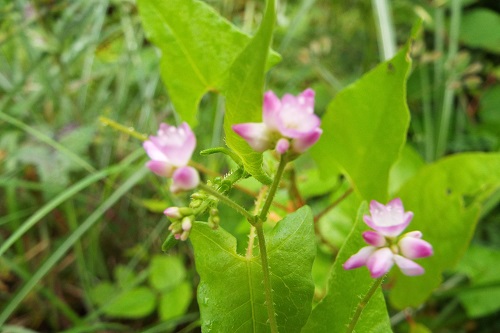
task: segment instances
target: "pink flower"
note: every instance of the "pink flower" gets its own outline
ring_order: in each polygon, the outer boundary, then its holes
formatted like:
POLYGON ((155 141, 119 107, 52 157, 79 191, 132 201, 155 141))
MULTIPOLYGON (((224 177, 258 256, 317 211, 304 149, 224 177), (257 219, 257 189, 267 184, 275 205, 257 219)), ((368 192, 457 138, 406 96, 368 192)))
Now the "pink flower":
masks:
POLYGON ((412 276, 424 274, 424 268, 411 260, 426 257, 433 255, 433 248, 429 243, 421 239, 423 234, 419 231, 414 231, 407 233, 400 237, 400 235, 410 222, 413 216, 413 212, 405 212, 401 200, 398 198, 393 200, 386 205, 381 204, 375 201, 370 202, 370 210, 371 216, 367 215, 363 217, 366 224, 371 227, 375 231, 370 230, 363 233, 363 237, 365 241, 369 246, 364 247, 346 261, 343 266, 346 270, 357 268, 366 265, 370 273, 373 278, 378 278, 385 275, 395 263, 405 275, 412 276))
POLYGON ((297 96, 285 94, 281 100, 271 91, 266 92, 264 96, 263 109, 263 123, 246 123, 233 125, 232 127, 235 132, 248 142, 248 143, 255 151, 262 152, 269 149, 276 149, 278 153, 283 154, 291 149, 292 153, 301 154, 318 141, 318 140, 323 131, 319 128, 321 120, 314 114, 314 98, 315 92, 311 89, 307 89, 297 96))
POLYGON ((171 191, 175 193, 181 190, 188 190, 197 187, 199 180, 199 174, 195 169, 187 165, 190 160, 196 145, 196 138, 187 123, 182 123, 179 127, 171 126, 161 122, 157 136, 150 136, 148 140, 143 143, 143 146, 151 160, 147 162, 146 166, 153 172, 161 176, 172 178, 173 180, 171 187, 171 191))

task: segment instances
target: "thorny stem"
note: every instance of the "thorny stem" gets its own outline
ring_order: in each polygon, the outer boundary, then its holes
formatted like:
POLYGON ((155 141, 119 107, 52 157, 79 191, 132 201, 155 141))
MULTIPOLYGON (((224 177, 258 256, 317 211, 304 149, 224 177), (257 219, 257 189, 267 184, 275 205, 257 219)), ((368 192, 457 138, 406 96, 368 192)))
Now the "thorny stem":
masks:
POLYGON ((257 233, 260 251, 263 273, 263 278, 265 293, 266 304, 269 320, 271 331, 273 333, 278 333, 278 328, 276 319, 272 294, 272 289, 270 277, 269 266, 266 247, 264 234, 262 225, 264 223, 260 222, 255 225, 257 233))
MULTIPOLYGON (((252 224, 250 228, 249 240, 246 253, 246 258, 250 260, 253 256, 253 250, 254 242, 256 235, 256 230, 255 228, 252 224)), ((255 205, 255 209, 254 214, 256 214, 257 215, 260 208, 264 199, 264 196, 267 190, 267 186, 264 186, 259 193, 255 205)))
POLYGON ((345 332, 350 333, 354 332, 354 330, 363 311, 373 295, 374 295, 376 291, 383 281, 385 277, 386 276, 383 276, 375 281, 363 298, 358 304, 358 305, 353 316, 350 321, 348 326, 345 332))
POLYGON ((209 186, 205 184, 200 182, 198 186, 203 190, 209 194, 215 197, 220 201, 232 208, 239 213, 249 220, 252 224, 255 219, 253 215, 250 214, 247 210, 231 199, 224 195, 220 193, 216 190, 209 186))
POLYGON ((277 172, 274 178, 269 192, 263 207, 259 216, 259 220, 264 222, 267 218, 267 214, 272 203, 275 195, 283 174, 285 167, 287 163, 287 158, 286 154, 282 154, 281 157, 277 172))
POLYGON ((287 154, 282 154, 277 171, 265 202, 260 214, 256 220, 258 222, 254 224, 257 234, 259 245, 263 274, 263 279, 265 291, 266 306, 268 314, 271 332, 274 333, 278 333, 278 328, 275 314, 270 275, 264 232, 262 227, 267 218, 267 214, 273 201, 275 195, 283 174, 287 161, 287 154))
POLYGON ((142 141, 146 141, 148 139, 147 136, 136 131, 131 127, 127 127, 113 120, 103 116, 99 116, 99 120, 103 125, 112 127, 114 129, 121 132, 132 136, 142 141))

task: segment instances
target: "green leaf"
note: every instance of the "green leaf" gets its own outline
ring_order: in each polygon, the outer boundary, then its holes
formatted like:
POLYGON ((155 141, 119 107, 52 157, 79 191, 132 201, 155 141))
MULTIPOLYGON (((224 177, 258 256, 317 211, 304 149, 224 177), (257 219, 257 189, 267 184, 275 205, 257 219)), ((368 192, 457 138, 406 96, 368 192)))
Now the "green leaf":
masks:
POLYGON ((111 299, 118 293, 118 287, 109 282, 101 282, 95 286, 91 289, 89 294, 92 301, 93 302, 98 305, 102 305, 105 304, 111 299))
POLYGON ((335 176, 336 170, 330 166, 335 165, 340 167, 350 180, 355 189, 367 200, 373 199, 385 202, 388 196, 388 183, 391 166, 396 162, 405 142, 407 129, 409 124, 409 113, 406 103, 406 90, 405 85, 411 64, 409 54, 410 42, 404 48, 399 51, 393 59, 383 62, 356 82, 343 90, 338 94, 329 106, 326 114, 322 120, 322 127, 324 131, 319 141, 311 150, 312 155, 319 167, 322 177, 326 179, 335 176))
POLYGON ((134 284, 137 278, 137 277, 133 270, 132 270, 126 266, 122 265, 117 265, 114 270, 114 275, 117 282, 118 286, 124 289, 134 284))
POLYGON ((230 127, 235 124, 262 121, 262 109, 266 63, 268 52, 272 39, 276 13, 274 0, 268 0, 264 17, 259 29, 248 45, 239 55, 230 68, 226 86, 226 110, 224 122, 224 128, 228 147, 237 153, 242 160, 246 171, 264 184, 269 184, 272 182, 262 169, 263 158, 261 153, 255 152, 244 139, 239 136, 230 127))
POLYGON ((482 203, 486 201, 491 194, 500 187, 500 154, 469 153, 456 155, 441 160, 423 168, 403 186, 398 195, 402 200, 406 210, 414 211, 414 217, 407 231, 416 230, 422 231, 424 239, 431 243, 434 248, 434 255, 417 261, 427 270, 424 275, 413 277, 404 276, 396 270, 394 286, 389 298, 395 307, 400 308, 411 306, 415 307, 423 303, 442 280, 441 275, 444 270, 453 268, 463 255, 467 248, 478 220, 482 203))
POLYGON ((149 278, 150 285, 157 290, 162 291, 167 291, 177 286, 183 282, 186 276, 186 271, 182 261, 179 257, 169 256, 163 256, 157 255, 152 258, 149 269, 150 273, 149 278))
POLYGON ((119 287, 108 282, 103 282, 95 286, 90 292, 90 296, 93 302, 102 307, 104 313, 109 317, 122 318, 139 318, 144 317, 152 313, 156 305, 156 296, 148 287, 139 287, 121 292, 119 287))
MULTIPOLYGON (((267 311, 265 304, 261 259, 257 255, 250 258, 239 255, 236 251, 236 239, 221 228, 215 231, 209 228, 206 223, 197 222, 192 230, 190 238, 194 247, 196 267, 200 277, 200 283, 198 289, 198 301, 200 308, 203 331, 222 332, 269 332, 267 311)), ((303 207, 279 222, 266 238, 275 307, 280 332, 299 332, 310 314, 314 287, 311 272, 316 250, 312 213, 309 207, 303 207)))
MULTIPOLYGON (((328 293, 314 309, 302 333, 328 333, 345 332, 355 312, 361 301, 376 280, 371 278, 366 267, 347 271, 343 269, 342 265, 349 257, 357 252, 361 247, 366 246, 362 237, 362 232, 368 228, 362 220, 362 216, 367 213, 367 204, 363 203, 358 211, 356 222, 344 245, 340 250, 333 267, 328 286, 328 293)), ((384 298, 380 286, 362 311, 355 328, 355 332, 372 333, 383 333, 392 332, 384 298)))
POLYGON ((124 292, 114 299, 111 302, 108 306, 104 307, 103 311, 107 316, 117 318, 123 318, 132 319, 145 317, 153 312, 156 306, 156 296, 150 288, 144 287, 138 287, 124 292))
POLYGON ((176 245, 179 241, 179 240, 175 238, 174 234, 170 233, 169 233, 167 237, 163 243, 161 248, 163 252, 167 252, 176 245))
POLYGON ((391 197, 400 189, 402 185, 418 172, 419 169, 424 166, 425 163, 422 157, 410 145, 405 145, 401 153, 399 160, 395 163, 391 169, 390 174, 389 192, 391 197))
POLYGON ((467 11, 463 16, 460 28, 460 33, 459 37, 462 42, 472 47, 482 48, 494 53, 500 54, 500 15, 494 11, 487 9, 482 8, 478 9, 467 11))
POLYGON ((180 316, 184 314, 188 308, 191 302, 193 293, 191 285, 187 282, 184 282, 168 292, 162 293, 160 300, 159 307, 159 315, 161 320, 164 321, 180 316))
MULTIPOLYGON (((143 25, 149 39, 162 50, 161 69, 162 77, 169 93, 170 98, 176 110, 182 117, 186 121, 193 126, 197 123, 196 115, 199 102, 204 94, 209 91, 221 91, 229 68, 238 55, 249 42, 250 37, 239 30, 228 21, 222 17, 211 7, 202 1, 194 0, 137 0, 143 25)), ((269 60, 269 65, 279 62, 279 57, 274 52, 269 60)))
POLYGON ((466 273, 471 281, 471 287, 459 293, 458 297, 465 309, 469 317, 474 318, 488 315, 497 312, 500 308, 500 267, 498 264, 498 258, 500 258, 500 251, 497 249, 488 248, 480 246, 471 246, 465 255, 458 268, 459 271, 466 273))

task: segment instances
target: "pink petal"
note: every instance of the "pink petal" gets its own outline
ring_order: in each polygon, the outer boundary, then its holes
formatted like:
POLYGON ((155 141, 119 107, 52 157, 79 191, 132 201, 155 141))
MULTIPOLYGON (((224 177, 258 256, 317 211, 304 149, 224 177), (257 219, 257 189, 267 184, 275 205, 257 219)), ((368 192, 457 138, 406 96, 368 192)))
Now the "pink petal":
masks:
POLYGON ((276 147, 276 151, 281 155, 287 152, 290 146, 289 140, 282 138, 277 142, 276 147))
POLYGON ((163 152, 168 158, 173 165, 178 167, 187 165, 193 153, 196 146, 196 138, 194 134, 187 123, 183 123, 178 127, 165 125, 161 126, 157 137, 152 137, 150 138, 157 146, 161 148, 163 152))
POLYGON ((146 163, 146 167, 156 174, 163 177, 171 177, 174 169, 174 167, 170 164, 166 162, 152 160, 154 161, 149 161, 146 163))
POLYGON ((292 150, 297 153, 302 153, 317 142, 319 139, 322 133, 322 129, 318 128, 316 128, 308 134, 302 137, 294 139, 292 142, 292 150))
POLYGON ((279 131, 283 136, 296 139, 311 135, 314 131, 318 130, 321 123, 321 120, 315 114, 311 114, 297 106, 293 107, 289 106, 291 107, 284 108, 280 111, 279 116, 277 120, 277 127, 279 131))
POLYGON ((389 248, 381 248, 373 253, 369 258, 367 262, 367 268, 369 269, 372 278, 378 278, 386 274, 390 270, 394 263, 393 259, 394 255, 389 248))
POLYGON ((401 238, 398 244, 399 247, 403 256, 412 259, 422 258, 430 256, 433 254, 433 249, 432 245, 425 241, 421 239, 413 237, 406 236, 401 238))
POLYGON ((404 208, 400 199, 396 198, 386 205, 380 203, 373 200, 370 204, 370 210, 371 216, 364 216, 364 220, 370 227, 386 236, 393 237, 398 236, 406 228, 413 218, 413 212, 404 212, 404 208))
POLYGON ((301 93, 298 98, 299 103, 305 107, 308 113, 313 113, 314 111, 314 107, 315 99, 314 101, 315 93, 311 88, 308 88, 301 93))
POLYGON ((238 124, 232 126, 233 131, 234 131, 240 136, 247 141, 247 142, 255 151, 259 152, 263 152, 268 149, 272 148, 271 138, 267 126, 263 123, 244 123, 238 124))
POLYGON ((276 119, 279 112, 281 108, 281 100, 271 91, 269 91, 264 94, 263 107, 263 120, 267 127, 271 129, 277 129, 276 119))
POLYGON ((367 246, 360 249, 357 253, 353 255, 343 264, 343 268, 347 270, 353 269, 366 265, 366 263, 368 259, 376 249, 376 248, 371 246, 367 246))
POLYGON ((386 240, 384 236, 375 231, 365 231, 362 236, 367 244, 377 247, 381 247, 385 245, 386 245, 386 240))
POLYGON ((385 206, 391 209, 397 210, 403 212, 404 210, 404 208, 402 202, 400 198, 396 198, 392 200, 385 206))
POLYGON ((422 232, 418 231, 412 231, 407 233, 403 236, 405 237, 422 238, 422 232))
MULTIPOLYGON (((148 156, 153 160, 168 162, 168 158, 167 157, 161 149, 156 145, 155 145, 153 141, 149 140, 148 140, 143 143, 143 147, 145 150, 148 156)), ((154 138, 152 137, 151 137, 149 138, 154 138)))
POLYGON ((173 182, 170 188, 171 192, 176 193, 182 190, 189 190, 194 188, 198 186, 200 180, 198 172, 194 168, 187 166, 176 169, 172 177, 173 182))
POLYGON ((408 276, 414 276, 421 275, 425 272, 424 268, 419 265, 411 260, 403 257, 399 255, 394 255, 394 260, 396 264, 400 269, 402 273, 408 276))

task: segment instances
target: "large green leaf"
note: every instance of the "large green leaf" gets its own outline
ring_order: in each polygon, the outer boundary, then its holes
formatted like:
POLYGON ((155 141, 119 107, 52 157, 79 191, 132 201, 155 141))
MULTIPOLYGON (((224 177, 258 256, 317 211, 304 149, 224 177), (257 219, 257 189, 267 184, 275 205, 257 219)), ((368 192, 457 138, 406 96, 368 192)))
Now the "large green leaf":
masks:
MULTIPOLYGON (((268 317, 265 302, 261 261, 259 257, 247 258, 236 253, 236 239, 221 228, 214 231, 205 223, 195 223, 190 238, 194 247, 196 267, 200 277, 200 283, 198 289, 198 301, 200 308, 203 332, 269 332, 268 317)), ((312 213, 308 207, 304 207, 279 222, 266 238, 275 307, 280 332, 299 332, 310 314, 314 287, 311 272, 316 250, 312 213)))
POLYGON ((269 184, 270 180, 262 169, 262 153, 257 153, 239 136, 232 130, 231 126, 238 123, 255 122, 262 122, 262 108, 264 88, 265 69, 268 52, 272 39, 276 13, 275 6, 275 0, 268 0, 264 18, 255 36, 247 46, 239 55, 232 65, 227 82, 226 99, 226 112, 224 122, 224 127, 227 145, 238 154, 241 158, 245 167, 246 171, 263 183, 269 184))
POLYGON ((323 134, 318 143, 312 148, 311 152, 318 165, 323 178, 331 178, 332 165, 338 165, 348 177, 355 188, 367 200, 375 199, 384 202, 388 199, 388 180, 391 167, 396 161, 405 142, 407 129, 409 124, 409 114, 406 102, 406 89, 405 85, 411 63, 409 56, 409 44, 399 51, 393 59, 383 62, 356 82, 339 93, 329 106, 327 112, 322 121, 323 134))
MULTIPOLYGON (((314 309, 302 333, 328 333, 345 332, 351 321, 356 310, 362 300, 376 280, 371 278, 366 268, 360 268, 348 271, 343 269, 342 264, 362 247, 367 245, 363 242, 362 232, 368 228, 362 220, 362 216, 367 213, 367 206, 364 202, 359 209, 355 225, 340 251, 334 264, 328 285, 328 293, 314 309)), ((355 327, 355 332, 372 333, 384 333, 391 332, 391 328, 384 298, 380 286, 362 312, 355 327)))
POLYGON ((442 281, 441 275, 444 270, 452 268, 463 255, 468 246, 480 214, 481 205, 494 191, 500 187, 500 154, 469 153, 457 155, 441 160, 422 169, 402 187, 398 196, 403 200, 406 210, 414 211, 414 219, 407 230, 419 230, 423 232, 424 238, 434 246, 434 256, 418 261, 426 270, 425 275, 414 277, 408 277, 396 272, 394 287, 390 295, 391 302, 398 308, 420 305, 442 281))
MULTIPOLYGON (((196 115, 200 99, 208 91, 221 91, 229 68, 238 55, 249 42, 250 37, 239 30, 205 3, 197 0, 137 0, 143 25, 150 40, 162 50, 161 73, 171 100, 177 111, 183 119, 192 125, 197 123, 196 115)), ((273 53, 269 63, 276 63, 280 58, 273 53)))

